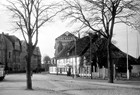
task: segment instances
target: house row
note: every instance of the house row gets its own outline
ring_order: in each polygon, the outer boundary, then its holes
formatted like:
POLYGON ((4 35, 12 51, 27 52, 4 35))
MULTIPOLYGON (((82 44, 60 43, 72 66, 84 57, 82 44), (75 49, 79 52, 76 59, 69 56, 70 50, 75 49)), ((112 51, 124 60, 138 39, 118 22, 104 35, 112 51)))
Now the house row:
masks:
MULTIPOLYGON (((20 41, 16 36, 2 33, 1 35, 0 33, 0 62, 4 64, 5 64, 5 69, 9 71, 10 72, 17 72, 26 71, 26 60, 25 58, 27 54, 26 49, 27 51, 27 47, 25 41, 20 41)), ((32 70, 39 70, 37 69, 41 68, 41 55, 39 47, 36 47, 33 53, 31 64, 32 68, 32 70)))
MULTIPOLYGON (((55 57, 51 60, 54 60, 52 64, 54 64, 54 65, 50 67, 50 73, 59 74, 75 75, 80 76, 91 76, 97 78, 95 77, 100 77, 104 78, 108 77, 108 73, 107 54, 107 47, 106 49, 107 44, 107 40, 96 33, 92 34, 92 33, 88 35, 81 38, 77 38, 77 37, 68 32, 66 32, 60 36, 55 40, 57 48, 55 46, 56 51, 55 53, 55 57), (65 45, 62 44, 65 43, 65 45), (70 39, 71 37, 71 41, 70 39)), ((121 73, 125 73, 125 77, 126 76, 127 66, 127 54, 122 51, 114 45, 112 43, 111 45, 111 51, 112 60, 114 68, 114 75, 117 76, 117 74, 121 73)), ((138 75, 140 72, 140 65, 137 60, 137 59, 129 55, 128 56, 128 60, 129 66, 128 66, 130 73, 135 73, 135 75, 138 75)))

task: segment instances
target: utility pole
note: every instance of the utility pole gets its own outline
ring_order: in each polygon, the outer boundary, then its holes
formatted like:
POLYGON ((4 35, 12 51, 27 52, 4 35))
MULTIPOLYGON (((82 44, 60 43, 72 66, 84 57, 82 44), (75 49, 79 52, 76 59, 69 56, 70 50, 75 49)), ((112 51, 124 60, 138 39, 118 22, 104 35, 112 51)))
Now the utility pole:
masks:
POLYGON ((7 56, 8 58, 7 54, 8 52, 7 43, 5 39, 4 38, 5 46, 5 52, 4 50, 5 54, 5 58, 4 56, 5 60, 5 68, 7 74, 8 72, 8 63, 7 56))
POLYGON ((129 69, 128 56, 128 28, 126 24, 126 26, 127 38, 126 36, 127 40, 127 54, 126 58, 127 64, 127 77, 128 81, 130 78, 129 69))
POLYGON ((75 40, 75 75, 74 75, 76 79, 77 71, 77 51, 76 48, 77 50, 76 44, 77 46, 76 41, 76 37, 75 40))

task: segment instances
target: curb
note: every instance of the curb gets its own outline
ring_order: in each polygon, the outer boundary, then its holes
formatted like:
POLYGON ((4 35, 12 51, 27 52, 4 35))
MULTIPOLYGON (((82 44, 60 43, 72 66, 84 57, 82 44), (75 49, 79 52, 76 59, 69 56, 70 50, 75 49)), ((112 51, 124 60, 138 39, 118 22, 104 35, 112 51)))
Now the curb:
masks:
POLYGON ((119 87, 130 88, 136 89, 140 89, 140 86, 136 85, 123 84, 115 83, 111 83, 101 82, 87 81, 83 80, 85 81, 81 80, 65 80, 67 81, 78 82, 82 82, 90 84, 102 85, 107 86, 119 87))

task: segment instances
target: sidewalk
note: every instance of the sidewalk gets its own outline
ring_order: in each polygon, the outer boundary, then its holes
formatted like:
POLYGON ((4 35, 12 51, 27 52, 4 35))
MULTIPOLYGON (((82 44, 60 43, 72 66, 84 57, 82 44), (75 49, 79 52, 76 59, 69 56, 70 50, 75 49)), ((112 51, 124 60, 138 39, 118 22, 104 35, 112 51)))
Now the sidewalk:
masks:
MULTIPOLYGON (((108 80, 104 80, 98 79, 100 80, 94 79, 90 80, 92 79, 84 79, 84 82, 95 84, 99 85, 103 85, 112 86, 119 87, 132 88, 136 88, 140 89, 140 81, 136 81, 126 80, 114 80, 114 83, 108 83, 108 80)), ((80 78, 80 80, 81 80, 81 79, 80 78)), ((82 81, 83 81, 83 80, 82 79, 82 81)))
POLYGON ((89 77, 87 78, 78 77, 74 78, 72 76, 60 75, 51 75, 54 76, 58 76, 62 78, 62 79, 66 79, 68 81, 78 81, 76 82, 81 81, 94 84, 103 85, 113 86, 120 87, 132 88, 136 88, 140 89, 140 78, 138 79, 129 79, 131 80, 124 79, 114 80, 114 83, 108 83, 108 80, 106 79, 98 79, 100 78, 96 79, 90 79, 89 77))

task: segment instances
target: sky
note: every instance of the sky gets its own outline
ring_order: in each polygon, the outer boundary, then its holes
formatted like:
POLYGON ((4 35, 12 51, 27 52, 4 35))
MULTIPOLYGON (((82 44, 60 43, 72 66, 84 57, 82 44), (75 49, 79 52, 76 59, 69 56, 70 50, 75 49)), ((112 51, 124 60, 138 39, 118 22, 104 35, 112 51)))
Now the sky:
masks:
MULTIPOLYGON (((56 38, 62 34, 67 31, 72 32, 76 29, 73 27, 67 26, 68 22, 63 22, 59 19, 56 19, 55 22, 45 24, 40 30, 39 35, 39 41, 37 46, 39 46, 42 56, 42 58, 47 55, 52 58, 53 56, 54 58, 54 52, 55 38, 56 38)), ((135 30, 130 28, 123 24, 117 24, 119 25, 115 25, 113 41, 114 40, 118 43, 114 44, 122 50, 122 51, 127 52, 127 32, 128 34, 128 54, 132 55, 134 57, 138 57, 136 56, 140 55, 140 44, 138 50, 137 47, 137 34, 138 34, 135 30), (138 51, 139 49, 139 53, 139 54, 137 53, 138 51)), ((10 15, 8 11, 6 11, 4 7, 0 5, 0 33, 4 32, 5 33, 9 33, 9 35, 14 35, 18 37, 19 39, 23 40, 23 38, 20 32, 21 31, 15 32, 11 31, 12 25, 10 15)), ((140 38, 140 34, 139 37, 139 44, 140 43, 140 38)), ((5 2, 1 0, 0 3, 1 3, 5 2)))

